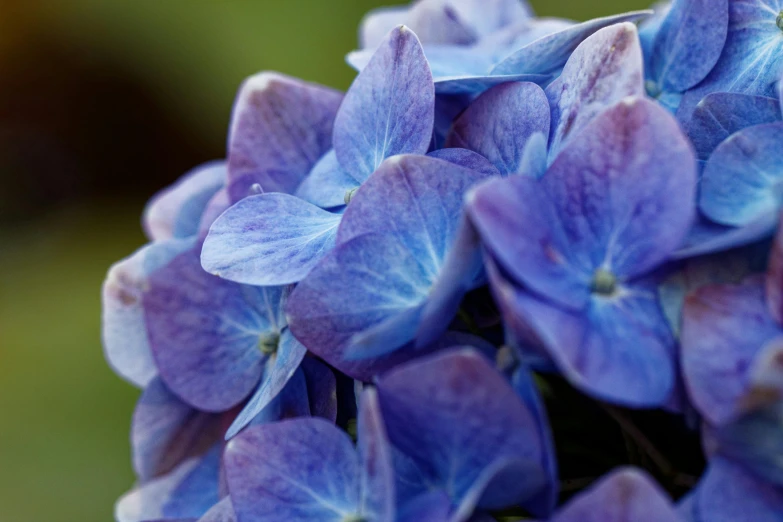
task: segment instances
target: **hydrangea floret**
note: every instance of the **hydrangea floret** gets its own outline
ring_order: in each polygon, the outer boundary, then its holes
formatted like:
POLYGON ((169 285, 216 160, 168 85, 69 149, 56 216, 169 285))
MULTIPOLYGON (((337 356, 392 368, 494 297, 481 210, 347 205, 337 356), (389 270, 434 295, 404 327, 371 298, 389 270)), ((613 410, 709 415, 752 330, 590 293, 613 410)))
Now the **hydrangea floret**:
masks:
POLYGON ((783 522, 783 0, 674 0, 639 11, 582 22, 536 16, 522 0, 418 0, 368 13, 360 26, 358 48, 346 58, 359 72, 346 93, 266 70, 247 79, 239 89, 230 120, 226 158, 201 165, 152 198, 141 218, 149 243, 110 268, 103 287, 103 345, 110 368, 142 392, 132 417, 131 446, 136 483, 115 504, 117 522, 482 522, 524 520, 563 522, 783 522))

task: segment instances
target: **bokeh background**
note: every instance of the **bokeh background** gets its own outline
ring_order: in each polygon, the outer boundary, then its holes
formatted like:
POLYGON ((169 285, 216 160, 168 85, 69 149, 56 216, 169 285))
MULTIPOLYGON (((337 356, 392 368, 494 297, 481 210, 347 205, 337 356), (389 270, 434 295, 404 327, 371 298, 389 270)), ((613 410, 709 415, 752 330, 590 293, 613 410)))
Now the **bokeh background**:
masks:
MULTIPOLYGON (((113 501, 132 484, 128 437, 130 417, 138 391, 113 375, 104 362, 100 342, 100 286, 109 264, 131 253, 144 242, 138 217, 148 197, 194 165, 223 156, 229 114, 236 89, 243 78, 260 70, 276 70, 345 90, 354 74, 343 62, 343 55, 354 47, 358 23, 367 9, 406 1, 383 0, 0 0, 0 522, 95 522, 112 520, 113 501)), ((647 6, 647 0, 532 0, 538 15, 583 19, 647 6)))

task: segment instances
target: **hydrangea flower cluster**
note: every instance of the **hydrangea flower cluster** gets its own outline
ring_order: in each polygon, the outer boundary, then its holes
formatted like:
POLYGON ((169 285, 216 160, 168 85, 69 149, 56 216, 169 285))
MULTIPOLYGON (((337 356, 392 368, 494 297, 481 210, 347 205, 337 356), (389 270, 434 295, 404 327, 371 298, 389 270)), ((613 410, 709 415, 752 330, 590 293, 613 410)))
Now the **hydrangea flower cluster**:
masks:
POLYGON ((107 359, 118 374, 143 390, 133 417, 131 439, 137 484, 116 503, 117 522, 190 521, 478 522, 531 519, 556 522, 783 522, 783 229, 776 235, 783 197, 783 0, 677 0, 642 11, 582 22, 538 17, 521 0, 418 0, 411 5, 371 11, 360 26, 360 48, 347 59, 360 72, 346 93, 267 71, 251 77, 242 85, 233 108, 226 159, 199 167, 151 199, 142 217, 149 244, 111 268, 103 288, 103 337, 107 359), (609 422, 622 458, 606 463, 598 446, 576 449, 609 422))

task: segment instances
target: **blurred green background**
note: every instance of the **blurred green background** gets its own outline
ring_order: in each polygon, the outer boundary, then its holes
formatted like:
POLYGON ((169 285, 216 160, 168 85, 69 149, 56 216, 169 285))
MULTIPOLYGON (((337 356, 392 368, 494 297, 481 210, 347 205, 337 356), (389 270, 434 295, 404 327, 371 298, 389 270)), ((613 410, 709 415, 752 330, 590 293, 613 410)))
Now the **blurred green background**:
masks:
MULTIPOLYGON (((223 155, 227 122, 236 88, 245 76, 268 68, 345 89, 354 75, 342 58, 355 44, 357 26, 365 10, 402 1, 387 0, 0 0, 0 522, 94 522, 111 520, 114 500, 132 484, 128 439, 129 420, 138 391, 114 376, 104 362, 100 344, 100 284, 109 265, 139 247, 145 241, 139 228, 139 214, 147 197, 194 165, 223 155)), ((646 0, 533 0, 538 15, 582 19, 647 6, 646 0)))

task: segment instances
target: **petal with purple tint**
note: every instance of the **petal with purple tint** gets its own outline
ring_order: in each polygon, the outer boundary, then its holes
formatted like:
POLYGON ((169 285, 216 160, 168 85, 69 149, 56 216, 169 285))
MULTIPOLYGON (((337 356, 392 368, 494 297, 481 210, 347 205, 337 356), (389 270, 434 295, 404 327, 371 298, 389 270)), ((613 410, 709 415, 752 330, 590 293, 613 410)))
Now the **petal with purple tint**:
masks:
POLYGON ((503 175, 519 173, 522 165, 522 157, 528 141, 535 133, 549 134, 550 115, 549 104, 543 90, 537 84, 516 82, 504 84, 494 87, 483 94, 470 105, 454 123, 446 141, 446 147, 460 147, 474 151, 489 159, 503 175))
POLYGON ((182 463, 168 474, 150 481, 123 495, 118 501, 115 507, 115 517, 118 522, 140 522, 159 519, 198 519, 220 500, 219 489, 220 462, 222 451, 222 444, 217 444, 202 457, 190 459, 182 463))
POLYGON ((690 145, 675 121, 664 109, 645 99, 628 99, 612 107, 597 117, 563 150, 547 173, 539 180, 519 176, 486 182, 469 194, 467 208, 486 246, 512 276, 537 293, 564 306, 574 308, 584 307, 590 295, 592 280, 598 269, 609 271, 621 280, 641 275, 666 259, 683 240, 694 218, 695 163, 690 145))
POLYGON ((696 85, 706 77, 720 58, 727 37, 729 18, 728 0, 674 0, 670 9, 657 34, 652 52, 650 76, 660 89, 667 91, 682 92, 696 85))
POLYGON ((395 491, 394 486, 395 478, 388 438, 378 402, 377 391, 373 388, 368 388, 361 394, 357 424, 358 441, 357 446, 361 463, 361 488, 360 495, 363 515, 368 519, 375 521, 385 520, 391 522, 395 520, 395 491))
POLYGON ((624 22, 634 22, 652 13, 651 11, 638 11, 590 20, 540 38, 512 53, 493 68, 492 75, 510 75, 522 73, 548 74, 557 72, 565 63, 581 42, 600 29, 624 22))
POLYGON ((236 516, 230 498, 226 497, 215 505, 197 521, 200 522, 237 522, 236 516))
POLYGON ((334 147, 341 166, 360 183, 364 182, 380 165, 388 157, 402 153, 425 154, 431 141, 434 124, 434 109, 435 97, 432 75, 417 37, 411 30, 403 26, 393 30, 379 48, 351 86, 337 115, 334 128, 334 147))
POLYGON ((396 6, 392 7, 383 7, 372 10, 366 14, 360 24, 359 31, 359 44, 362 49, 370 48, 375 49, 395 27, 406 23, 407 15, 409 11, 409 7, 405 6, 396 6))
POLYGON ((229 490, 238 519, 247 522, 282 520, 290 522, 330 521, 341 522, 350 516, 359 514, 360 502, 360 463, 350 438, 334 425, 320 418, 287 419, 280 422, 250 428, 228 443, 225 458, 229 490))
POLYGON ((644 95, 643 63, 641 50, 635 26, 629 23, 622 23, 599 30, 579 45, 568 60, 561 75, 545 89, 552 110, 551 133, 549 137, 549 163, 553 161, 571 137, 578 135, 579 131, 601 112, 628 96, 639 96, 644 95))
POLYGON ((155 477, 166 474, 188 458, 199 456, 205 452, 215 443, 221 440, 224 428, 223 416, 199 411, 184 403, 170 391, 160 379, 156 378, 151 381, 142 394, 134 410, 131 431, 131 440, 134 468, 140 481, 145 482, 155 477))
POLYGON ((778 223, 778 217, 774 214, 766 214, 754 221, 742 227, 731 227, 721 225, 711 222, 699 214, 697 219, 681 247, 672 255, 672 259, 685 259, 696 256, 718 252, 744 246, 772 236, 778 223))
POLYGON ((738 412, 739 402, 747 387, 750 364, 763 345, 783 332, 769 313, 765 299, 763 277, 754 276, 739 285, 718 285, 704 287, 687 296, 683 312, 681 340, 681 364, 685 382, 690 398, 697 410, 712 424, 723 424, 738 412))
POLYGON ((198 229, 198 237, 202 240, 206 237, 213 222, 226 210, 231 206, 231 200, 227 189, 223 188, 216 193, 214 195, 207 204, 201 217, 198 229))
POLYGON ((766 97, 735 93, 713 93, 706 96, 695 108, 691 118, 686 126, 686 131, 693 143, 699 159, 707 160, 716 148, 733 134, 748 127, 766 123, 772 123, 783 119, 778 100, 766 97))
POLYGON ((174 184, 155 195, 146 206, 143 217, 143 226, 148 237, 155 242, 175 238, 186 238, 194 235, 198 232, 201 218, 211 199, 226 183, 227 172, 225 162, 217 161, 202 165, 187 173, 174 184))
MULTIPOLYGON (((675 374, 675 343, 652 286, 622 288, 614 298, 592 298, 586 310, 575 312, 563 310, 522 290, 506 286, 504 298, 506 311, 517 317, 510 324, 518 324, 532 330, 543 343, 547 353, 567 379, 575 386, 591 396, 607 401, 632 407, 659 406, 667 400, 673 389, 675 374)), ((518 333, 523 339, 530 332, 523 330, 518 333)))
POLYGON ((306 177, 296 190, 295 195, 300 198, 319 207, 326 209, 345 205, 346 195, 359 187, 359 183, 342 168, 337 159, 336 153, 332 150, 325 155, 314 167, 310 174, 306 177))
POLYGON ((284 288, 256 288, 229 282, 208 274, 201 269, 198 247, 180 255, 150 277, 149 288, 142 297, 150 344, 161 376, 168 387, 188 404, 206 411, 222 411, 237 405, 255 388, 262 374, 266 357, 261 348, 267 338, 279 334, 281 329, 280 304, 284 288))
POLYGON ((335 237, 342 215, 323 210, 299 198, 281 193, 271 193, 248 197, 232 206, 212 226, 204 244, 202 263, 205 270, 222 278, 246 284, 269 286, 283 285, 297 282, 302 279, 335 244, 335 237))
POLYGON ((336 379, 334 374, 330 368, 319 360, 312 357, 306 357, 302 362, 301 367, 306 379, 311 414, 335 422, 337 418, 337 413, 338 405, 337 398, 336 379))
POLYGON ((783 72, 783 40, 780 29, 776 23, 778 15, 783 9, 783 2, 779 0, 730 0, 729 5, 729 24, 728 35, 724 49, 718 62, 703 82, 693 89, 686 93, 678 112, 678 117, 686 121, 696 105, 709 93, 718 92, 733 92, 772 97, 776 96, 775 85, 783 72))
POLYGON ((478 352, 462 349, 420 359, 394 369, 380 378, 377 384, 379 398, 390 441, 400 455, 396 457, 396 465, 418 470, 418 475, 430 485, 429 489, 441 489, 449 495, 454 511, 452 521, 466 520, 476 506, 494 509, 523 503, 543 489, 546 481, 546 471, 541 468, 541 453, 544 449, 536 419, 501 375, 478 352), (486 489, 482 486, 497 485, 486 489))
POLYGON ((747 519, 751 513, 753 522, 780 522, 783 511, 783 489, 768 483, 755 477, 736 464, 721 458, 716 458, 711 463, 694 493, 693 509, 695 522, 735 522, 747 519))
POLYGON ((226 435, 227 439, 231 438, 251 422, 256 415, 269 405, 287 384, 302 361, 307 351, 305 347, 294 338, 289 329, 285 328, 280 335, 277 347, 272 355, 267 358, 259 385, 256 391, 228 429, 226 435))
POLYGON ((733 135, 716 148, 706 165, 702 178, 699 205, 700 210, 710 219, 720 224, 732 226, 742 226, 747 225, 769 214, 777 215, 780 208, 780 193, 783 180, 783 157, 780 153, 780 145, 783 141, 783 122, 753 126, 733 135))
POLYGON ((102 338, 105 356, 109 364, 117 374, 137 386, 144 387, 156 376, 157 370, 149 344, 142 300, 150 275, 168 263, 178 255, 192 248, 196 239, 180 239, 151 244, 139 250, 131 256, 117 263, 110 268, 102 288, 102 338))
MULTIPOLYGON (((779 324, 783 325, 783 227, 779 227, 772 248, 767 269, 767 277, 765 283, 766 296, 770 312, 779 324)), ((783 219, 783 214, 780 218, 783 219)))
POLYGON ((483 156, 473 151, 461 148, 445 148, 433 151, 427 154, 428 157, 440 159, 468 169, 474 170, 488 176, 499 175, 499 173, 492 163, 483 156))
POLYGON ((263 191, 292 193, 316 163, 332 147, 332 129, 337 111, 343 98, 341 93, 319 85, 307 83, 277 73, 263 72, 247 79, 241 87, 234 106, 228 146, 228 161, 229 191, 232 201, 237 201, 252 193, 249 188, 258 183, 263 191))
POLYGON ((351 363, 345 360, 347 351, 357 335, 374 331, 373 345, 365 348, 396 348, 409 342, 415 334, 416 323, 402 330, 396 320, 418 309, 425 298, 431 283, 430 277, 410 251, 394 236, 389 234, 364 234, 338 246, 320 262, 310 274, 297 285, 290 298, 287 309, 289 325, 294 335, 310 350, 344 372, 351 374, 351 363))
POLYGON ((678 522, 682 521, 670 499, 660 486, 646 473, 632 468, 621 468, 605 477, 570 501, 552 518, 550 522, 678 522))

